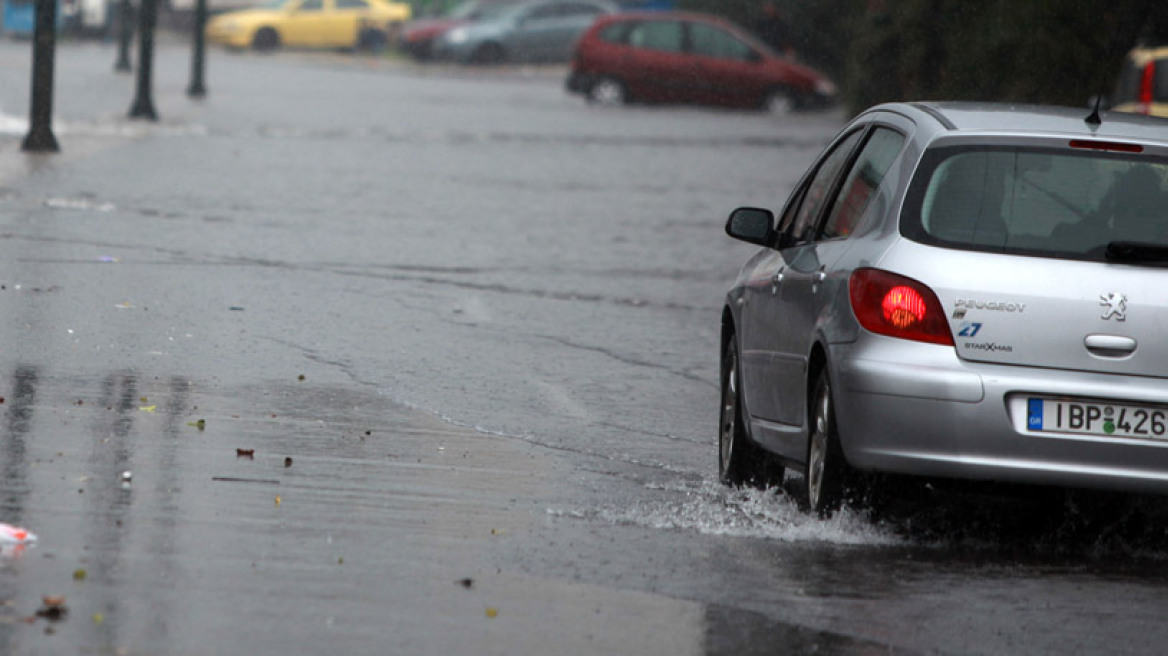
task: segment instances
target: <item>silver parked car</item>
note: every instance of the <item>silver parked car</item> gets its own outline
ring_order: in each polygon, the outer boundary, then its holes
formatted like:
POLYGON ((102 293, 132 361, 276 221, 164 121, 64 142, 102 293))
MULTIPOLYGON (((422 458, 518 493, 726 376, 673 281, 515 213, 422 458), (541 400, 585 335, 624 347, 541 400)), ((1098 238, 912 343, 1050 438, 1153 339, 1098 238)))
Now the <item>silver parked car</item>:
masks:
POLYGON ((831 512, 858 483, 860 471, 1168 493, 1168 121, 1115 113, 1090 117, 1075 109, 955 103, 879 105, 856 118, 838 135, 796 187, 778 219, 767 209, 741 208, 732 213, 725 229, 730 236, 764 247, 744 265, 726 300, 722 321, 721 480, 731 484, 771 482, 786 466, 803 472, 808 505, 819 514, 831 512))
POLYGON ((441 36, 433 46, 434 58, 464 63, 495 64, 505 62, 566 62, 571 58, 576 39, 599 17, 617 10, 615 5, 599 0, 536 0, 515 5, 494 13, 488 18, 452 29, 441 36))

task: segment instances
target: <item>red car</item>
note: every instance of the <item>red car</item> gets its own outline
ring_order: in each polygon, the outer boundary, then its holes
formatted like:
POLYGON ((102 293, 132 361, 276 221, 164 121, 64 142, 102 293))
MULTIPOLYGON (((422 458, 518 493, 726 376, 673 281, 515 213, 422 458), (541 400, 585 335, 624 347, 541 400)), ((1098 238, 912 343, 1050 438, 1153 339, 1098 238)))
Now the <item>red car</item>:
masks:
POLYGON ((826 106, 836 101, 837 87, 821 73, 776 53, 736 25, 717 17, 685 12, 643 12, 601 17, 578 41, 567 82, 568 91, 585 95, 592 103, 619 104, 631 101, 683 103, 759 108, 780 114, 796 109, 826 106))

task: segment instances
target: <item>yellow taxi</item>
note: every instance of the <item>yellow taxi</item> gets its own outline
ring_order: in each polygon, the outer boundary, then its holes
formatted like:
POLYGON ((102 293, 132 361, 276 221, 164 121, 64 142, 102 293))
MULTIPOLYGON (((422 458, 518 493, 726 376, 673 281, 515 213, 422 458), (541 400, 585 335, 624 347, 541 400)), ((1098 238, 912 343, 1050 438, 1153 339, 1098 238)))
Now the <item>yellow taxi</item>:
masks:
POLYGON ((206 34, 208 41, 236 48, 252 48, 267 52, 280 47, 307 48, 356 48, 379 49, 390 43, 400 31, 402 24, 411 17, 411 7, 408 3, 382 0, 275 0, 256 8, 227 12, 214 17, 207 23, 206 34))
POLYGON ((1138 48, 1130 52, 1124 64, 1112 103, 1115 111, 1129 112, 1164 117, 1168 117, 1168 46, 1157 48, 1138 48))

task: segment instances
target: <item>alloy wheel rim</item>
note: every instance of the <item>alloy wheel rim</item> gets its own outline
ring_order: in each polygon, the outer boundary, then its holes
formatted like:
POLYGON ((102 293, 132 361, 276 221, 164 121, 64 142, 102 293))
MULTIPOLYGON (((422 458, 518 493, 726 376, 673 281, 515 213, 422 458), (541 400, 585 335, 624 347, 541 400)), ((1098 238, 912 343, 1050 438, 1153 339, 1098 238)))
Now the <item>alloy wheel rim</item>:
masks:
POLYGON ((816 402, 816 411, 814 419, 814 427, 811 439, 808 467, 808 490, 809 502, 813 508, 818 508, 821 498, 826 455, 830 396, 826 386, 821 390, 816 402))
POLYGON ((723 475, 728 471, 731 458, 733 454, 733 437, 736 425, 737 406, 737 398, 735 382, 736 376, 736 361, 732 361, 727 374, 727 378, 724 384, 724 391, 722 409, 722 429, 720 433, 720 468, 723 475))
POLYGON ((614 105, 619 103, 622 99, 623 93, 618 83, 610 80, 602 80, 596 84, 593 90, 593 98, 598 104, 605 105, 614 105))
POLYGON ((772 93, 767 100, 767 110, 774 115, 784 115, 790 113, 793 108, 793 104, 791 100, 786 94, 780 93, 772 93))

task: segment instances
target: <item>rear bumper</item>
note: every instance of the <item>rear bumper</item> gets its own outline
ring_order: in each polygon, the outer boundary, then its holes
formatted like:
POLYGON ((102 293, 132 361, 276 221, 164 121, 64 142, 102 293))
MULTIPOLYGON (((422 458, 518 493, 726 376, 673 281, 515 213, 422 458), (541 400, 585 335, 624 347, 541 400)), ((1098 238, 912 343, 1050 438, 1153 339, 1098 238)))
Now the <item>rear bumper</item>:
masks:
POLYGON ((1030 431, 1026 423, 1026 399, 1035 395, 1148 403, 1168 405, 1168 379, 1062 371, 964 362, 951 348, 864 335, 859 342, 834 348, 833 371, 836 415, 845 454, 850 463, 858 468, 916 475, 1162 493, 1168 493, 1168 439, 1163 441, 1030 431))

